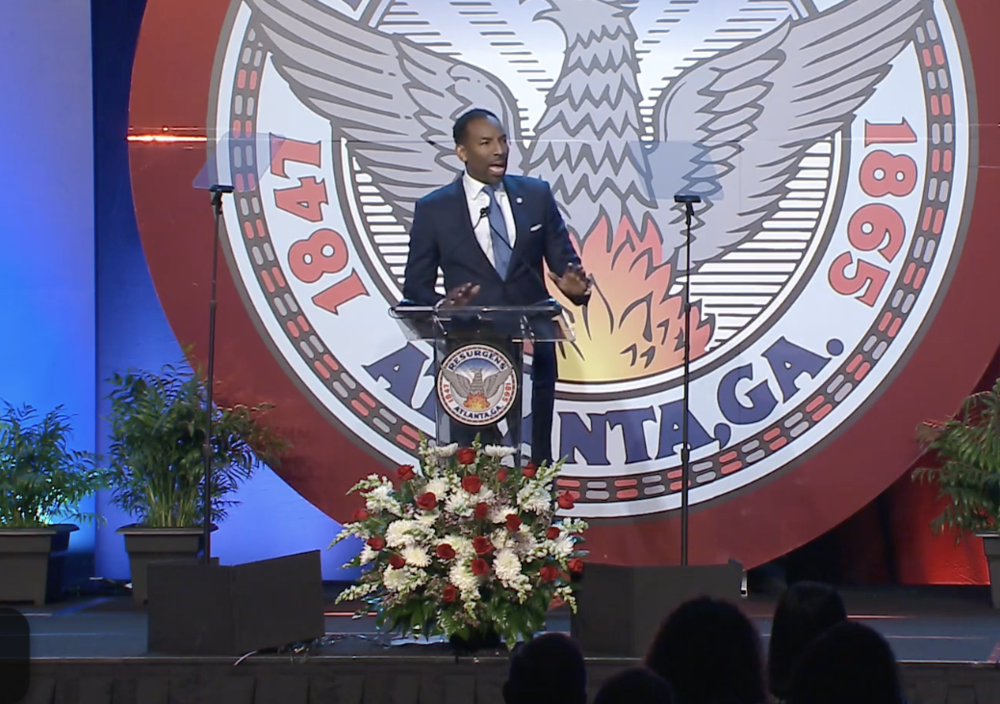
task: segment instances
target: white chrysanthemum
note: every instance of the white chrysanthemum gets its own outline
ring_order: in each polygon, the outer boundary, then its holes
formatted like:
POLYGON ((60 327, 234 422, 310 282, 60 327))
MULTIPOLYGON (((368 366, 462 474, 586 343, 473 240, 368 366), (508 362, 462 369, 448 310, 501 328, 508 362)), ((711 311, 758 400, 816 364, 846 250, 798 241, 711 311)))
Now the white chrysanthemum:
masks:
POLYGON ((373 561, 377 558, 378 553, 366 545, 362 551, 360 555, 360 564, 365 565, 373 561))
POLYGON ((521 527, 515 540, 516 550, 520 555, 530 557, 541 556, 545 551, 537 540, 529 527, 523 524, 521 527))
POLYGON ((415 541, 410 533, 415 525, 415 521, 405 520, 397 520, 388 525, 385 538, 388 546, 396 548, 411 544, 415 541))
POLYGON ((448 544, 454 549, 458 558, 468 559, 475 555, 475 550, 472 543, 472 540, 458 535, 449 535, 441 539, 438 544, 448 544))
POLYGON ((573 552, 574 544, 573 540, 569 536, 563 535, 551 542, 551 553, 554 557, 563 558, 567 557, 573 552))
POLYGON ((404 548, 401 552, 402 557, 408 565, 418 568, 422 568, 427 567, 430 563, 430 559, 427 553, 423 548, 415 546, 410 546, 404 548))
POLYGON ((517 453, 517 448, 509 447, 498 445, 488 445, 484 447, 483 451, 487 456, 495 458, 502 458, 512 456, 517 453))
POLYGON ((502 549, 497 552, 494 564, 494 569, 498 578, 505 582, 509 582, 515 579, 521 572, 521 562, 515 553, 509 549, 502 549))
POLYGON ((408 575, 404 569, 395 569, 389 566, 383 574, 383 584, 387 590, 397 592, 406 590, 408 584, 410 580, 408 575))
POLYGON ((460 517, 468 517, 473 514, 475 502, 472 497, 466 491, 456 492, 451 494, 446 501, 445 506, 446 511, 460 517))
POLYGON ((447 458, 453 456, 457 451, 458 447, 458 443, 453 443, 443 446, 436 446, 429 448, 429 454, 430 454, 439 458, 447 458))
POLYGON ((551 494, 540 485, 529 483, 518 492, 517 497, 518 506, 524 511, 528 511, 536 513, 545 513, 551 511, 552 505, 551 494))
POLYGON ((434 494, 439 501, 443 501, 447 500, 448 488, 447 482, 443 479, 438 478, 428 482, 424 490, 426 492, 434 494))
POLYGON ((506 505, 504 505, 494 509, 490 514, 489 518, 493 523, 498 524, 505 523, 508 515, 513 514, 518 514, 517 510, 506 505))
POLYGON ((490 535, 490 539, 494 549, 499 550, 507 548, 513 548, 515 544, 513 537, 505 528, 499 528, 490 535))
POLYGON ((383 511, 388 511, 395 514, 399 514, 401 510, 399 503, 396 499, 390 496, 392 489, 391 485, 384 484, 370 491, 366 496, 366 507, 369 512, 376 513, 383 511))
MULTIPOLYGON (((439 512, 435 511, 431 512, 422 512, 416 519, 417 523, 427 529, 432 529, 439 516, 439 512)), ((427 531, 431 533, 434 531, 427 531)))
POLYGON ((464 600, 469 599, 472 594, 478 595, 479 578, 473 574, 470 568, 463 563, 455 563, 449 571, 449 581, 461 592, 464 600))

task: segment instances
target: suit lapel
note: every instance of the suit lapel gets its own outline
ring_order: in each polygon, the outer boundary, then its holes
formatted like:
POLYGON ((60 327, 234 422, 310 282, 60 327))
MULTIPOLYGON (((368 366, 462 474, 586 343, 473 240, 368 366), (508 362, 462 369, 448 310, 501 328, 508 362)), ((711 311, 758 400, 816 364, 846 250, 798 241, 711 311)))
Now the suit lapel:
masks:
POLYGON ((504 188, 507 193, 514 220, 516 235, 510 265, 512 269, 516 259, 520 256, 526 244, 526 240, 530 236, 528 223, 526 219, 526 210, 523 191, 516 179, 509 177, 504 177, 504 188))

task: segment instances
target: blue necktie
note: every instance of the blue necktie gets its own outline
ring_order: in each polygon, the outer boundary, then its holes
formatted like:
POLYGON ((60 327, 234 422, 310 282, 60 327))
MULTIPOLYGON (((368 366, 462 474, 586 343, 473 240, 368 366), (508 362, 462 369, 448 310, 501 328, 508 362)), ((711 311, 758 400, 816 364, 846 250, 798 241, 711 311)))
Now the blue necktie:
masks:
POLYGON ((489 186, 484 189, 490 200, 488 219, 490 226, 494 258, 494 265, 500 276, 505 280, 512 252, 505 221, 496 196, 495 188, 489 186))

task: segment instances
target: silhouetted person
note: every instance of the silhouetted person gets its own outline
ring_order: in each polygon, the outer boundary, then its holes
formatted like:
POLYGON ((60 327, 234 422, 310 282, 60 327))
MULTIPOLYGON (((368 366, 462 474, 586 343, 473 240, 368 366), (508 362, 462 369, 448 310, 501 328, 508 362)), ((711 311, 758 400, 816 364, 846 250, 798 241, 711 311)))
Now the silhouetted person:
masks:
POLYGON ((863 624, 848 621, 835 626, 809 645, 794 670, 788 702, 793 704, 905 704, 895 657, 887 641, 873 629, 863 624))
POLYGON ((628 669, 621 672, 609 679, 602 685, 592 704, 675 704, 675 697, 669 684, 661 677, 647 668, 638 667, 628 669))
POLYGON ((678 704, 714 704, 721 701, 730 704, 764 704, 768 698, 764 682, 761 641, 755 625, 734 605, 725 601, 703 597, 683 603, 663 623, 647 654, 646 665, 669 682, 675 693, 678 704))
POLYGON ((507 682, 502 686, 505 704, 586 704, 587 699, 586 686, 587 682, 584 658, 579 646, 572 638, 560 633, 546 633, 527 642, 515 650, 511 659, 507 682))
POLYGON ((774 615, 769 646, 768 666, 770 691, 778 700, 788 700, 794 666, 801 657, 806 647, 818 637, 834 626, 847 620, 847 611, 839 594, 833 587, 813 582, 799 582, 788 588, 781 597, 774 615))

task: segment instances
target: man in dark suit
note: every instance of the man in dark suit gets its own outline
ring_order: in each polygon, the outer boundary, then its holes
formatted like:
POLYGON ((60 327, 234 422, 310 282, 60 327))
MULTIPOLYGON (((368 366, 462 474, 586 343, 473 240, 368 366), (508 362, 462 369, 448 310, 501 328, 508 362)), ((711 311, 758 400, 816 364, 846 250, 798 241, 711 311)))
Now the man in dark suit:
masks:
MULTIPOLYGON (((459 117, 453 126, 456 154, 467 167, 462 177, 417 201, 414 212, 403 289, 404 298, 419 305, 460 306, 473 302, 477 305, 529 305, 549 299, 543 276, 543 262, 548 265, 550 278, 573 304, 586 305, 591 295, 591 283, 571 243, 549 185, 541 180, 506 174, 508 151, 507 136, 498 118, 490 111, 473 109, 459 117), (439 268, 443 273, 447 296, 441 297, 434 289, 439 268)), ((532 376, 532 423, 531 442, 533 462, 552 461, 552 425, 557 367, 554 343, 536 343, 533 353, 532 376)))

